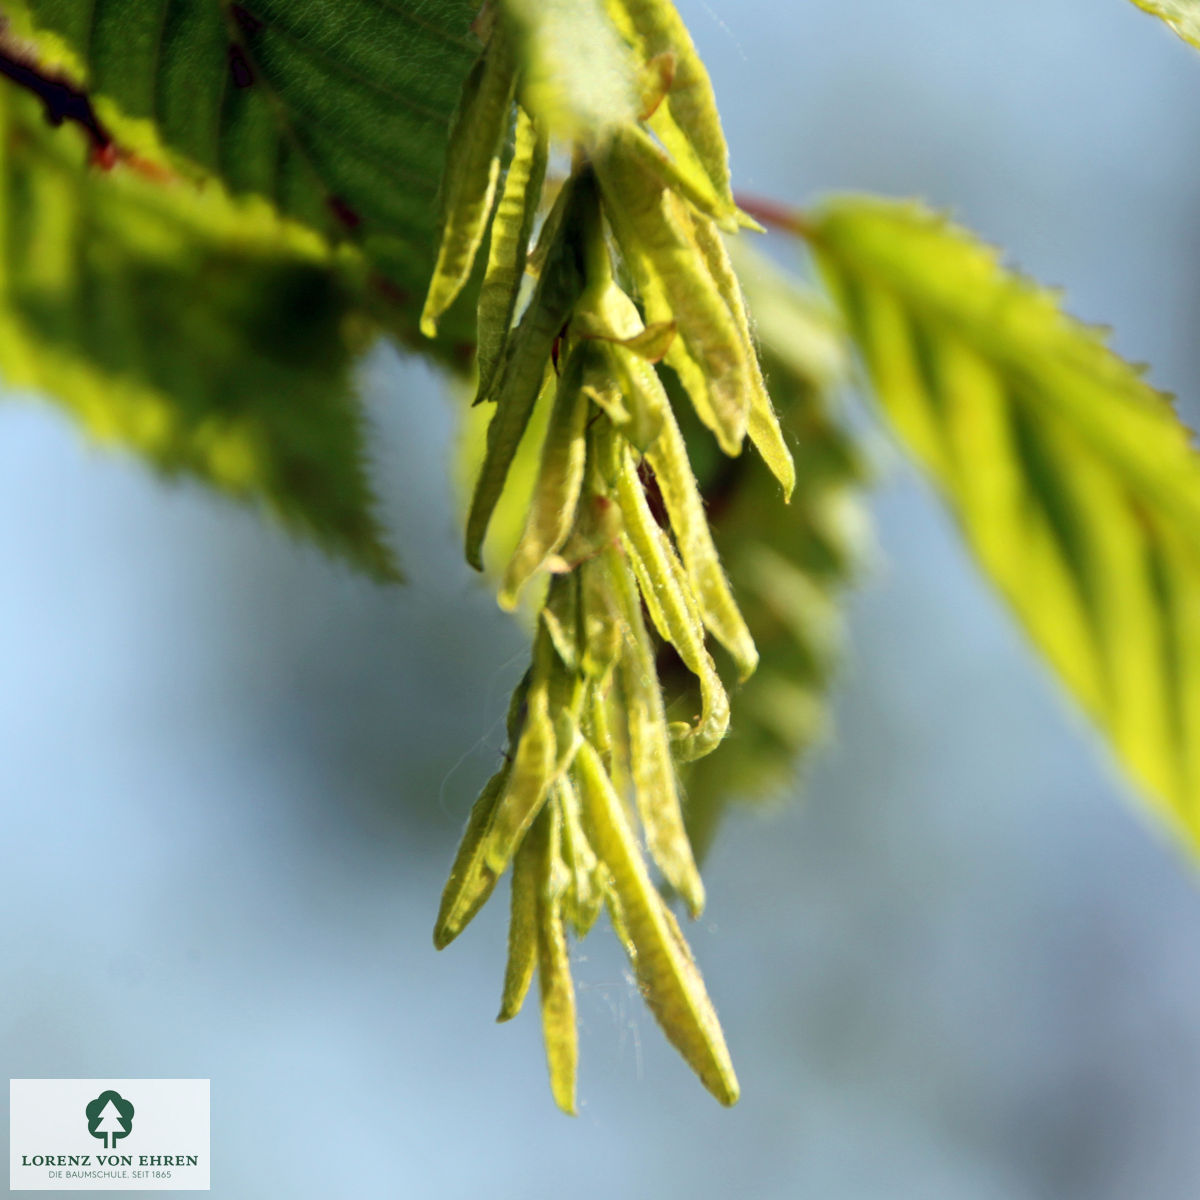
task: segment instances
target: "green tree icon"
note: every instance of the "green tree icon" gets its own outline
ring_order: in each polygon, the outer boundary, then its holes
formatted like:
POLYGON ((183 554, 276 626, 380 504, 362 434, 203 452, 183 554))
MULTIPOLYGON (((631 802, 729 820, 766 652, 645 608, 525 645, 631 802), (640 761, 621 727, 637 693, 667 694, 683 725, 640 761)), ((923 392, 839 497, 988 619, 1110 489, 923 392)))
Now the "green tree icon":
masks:
POLYGON ((114 1090, 106 1090, 85 1106, 90 1135, 104 1140, 106 1149, 113 1149, 118 1139, 128 1136, 132 1130, 134 1105, 114 1090))

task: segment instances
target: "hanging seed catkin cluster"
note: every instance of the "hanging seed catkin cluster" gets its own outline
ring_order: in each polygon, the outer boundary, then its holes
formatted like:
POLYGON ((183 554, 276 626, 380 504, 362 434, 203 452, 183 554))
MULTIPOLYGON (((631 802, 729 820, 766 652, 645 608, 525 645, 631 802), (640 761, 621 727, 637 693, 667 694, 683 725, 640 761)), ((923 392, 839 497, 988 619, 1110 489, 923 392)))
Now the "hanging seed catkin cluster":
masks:
POLYGON ((795 482, 793 464, 765 389, 741 293, 721 235, 748 223, 732 201, 725 145, 708 77, 674 8, 663 0, 614 0, 605 6, 508 0, 480 16, 484 49, 467 81, 454 126, 442 187, 443 235, 421 322, 427 334, 466 284, 490 226, 486 264, 478 299, 478 403, 494 407, 467 520, 466 558, 479 569, 488 526, 535 407, 549 406, 537 477, 522 533, 502 575, 499 602, 511 610, 525 589, 544 588, 529 668, 511 701, 506 759, 474 806, 443 896, 434 936, 439 949, 457 937, 511 866, 511 927, 500 1019, 514 1017, 537 973, 553 1094, 564 1111, 575 1111, 576 1029, 567 929, 582 939, 604 908, 628 955, 643 995, 665 1033, 720 1102, 734 1104, 739 1087, 716 1015, 677 921, 651 878, 647 857, 695 918, 704 907, 704 891, 684 825, 677 764, 699 760, 718 746, 728 727, 731 707, 708 640, 723 646, 741 679, 755 671, 757 651, 722 569, 664 377, 671 373, 725 454, 738 455, 748 437, 789 497, 795 482), (658 666, 665 642, 692 678, 693 710, 669 721, 658 666), (556 190, 546 175, 552 152, 571 166, 556 190), (586 69, 571 73, 571 45, 586 69))

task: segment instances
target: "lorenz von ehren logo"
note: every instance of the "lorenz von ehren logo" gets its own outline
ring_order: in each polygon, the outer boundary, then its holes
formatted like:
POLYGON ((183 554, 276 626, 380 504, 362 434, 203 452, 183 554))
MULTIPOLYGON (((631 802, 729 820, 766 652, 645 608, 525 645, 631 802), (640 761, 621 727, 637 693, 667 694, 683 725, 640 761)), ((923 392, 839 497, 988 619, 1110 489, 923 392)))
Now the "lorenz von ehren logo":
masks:
POLYGON ((132 1131, 134 1112, 134 1105, 114 1090, 106 1090, 86 1105, 85 1111, 89 1132, 93 1137, 102 1139, 106 1149, 115 1149, 117 1140, 127 1137, 132 1131))
POLYGON ((109 1078, 105 1079, 11 1079, 9 1085, 10 1191, 117 1191, 127 1195, 139 1191, 208 1190, 210 1186, 210 1081, 206 1079, 109 1078))

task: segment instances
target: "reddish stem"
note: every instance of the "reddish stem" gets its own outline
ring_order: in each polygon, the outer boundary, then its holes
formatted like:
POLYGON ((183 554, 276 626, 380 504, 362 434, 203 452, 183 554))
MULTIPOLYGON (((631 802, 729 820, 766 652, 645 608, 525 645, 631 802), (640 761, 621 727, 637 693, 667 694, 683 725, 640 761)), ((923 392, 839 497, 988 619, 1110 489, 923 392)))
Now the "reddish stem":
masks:
POLYGON ((740 192, 735 195, 735 201, 741 210, 768 228, 790 233, 803 238, 811 238, 813 231, 812 226, 801 211, 787 207, 776 201, 754 196, 740 192))

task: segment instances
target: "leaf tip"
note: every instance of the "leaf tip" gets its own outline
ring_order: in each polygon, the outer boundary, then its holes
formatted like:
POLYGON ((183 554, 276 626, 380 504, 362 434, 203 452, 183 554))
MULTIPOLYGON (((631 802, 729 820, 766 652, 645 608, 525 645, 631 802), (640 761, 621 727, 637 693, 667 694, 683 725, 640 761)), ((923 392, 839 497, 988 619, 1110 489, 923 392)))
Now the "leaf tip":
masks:
POLYGON ((711 1093, 724 1107, 732 1107, 737 1104, 740 1098, 740 1085, 735 1075, 731 1071, 726 1074, 722 1075, 719 1081, 715 1081, 708 1087, 711 1093))

